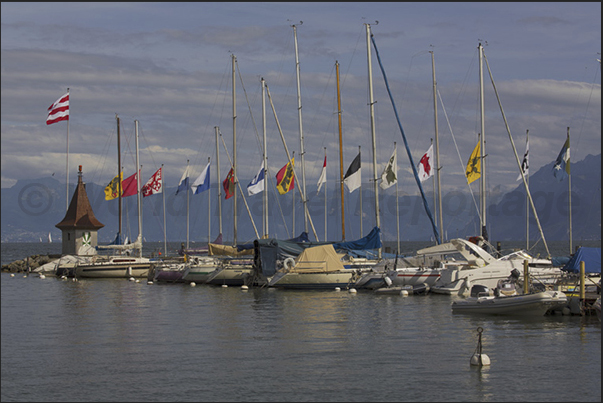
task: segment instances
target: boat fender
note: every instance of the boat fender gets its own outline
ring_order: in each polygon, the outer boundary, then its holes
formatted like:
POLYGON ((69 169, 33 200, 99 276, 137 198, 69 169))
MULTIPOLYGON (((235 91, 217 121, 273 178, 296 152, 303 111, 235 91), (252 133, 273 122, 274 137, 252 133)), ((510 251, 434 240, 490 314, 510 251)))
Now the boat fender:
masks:
POLYGON ((401 290, 400 293, 401 296, 406 297, 409 295, 408 291, 406 290, 401 290))
POLYGON ((293 257, 289 257, 285 259, 283 264, 286 269, 292 269, 295 265, 295 259, 291 258, 293 257))
POLYGON ((357 293, 357 290, 355 288, 351 288, 347 291, 350 293, 357 293))
POLYGON ((384 279, 385 282, 387 287, 390 287, 392 284, 392 280, 387 276, 385 276, 384 279))

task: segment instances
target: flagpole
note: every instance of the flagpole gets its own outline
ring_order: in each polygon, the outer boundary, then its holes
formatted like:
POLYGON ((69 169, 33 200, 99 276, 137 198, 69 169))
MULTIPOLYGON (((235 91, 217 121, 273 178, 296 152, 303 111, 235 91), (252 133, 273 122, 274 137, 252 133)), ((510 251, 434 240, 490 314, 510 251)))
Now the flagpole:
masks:
MULTIPOLYGON (((295 237, 295 192, 292 192, 292 237, 295 237)), ((292 151, 292 159, 294 160, 295 155, 295 151, 292 151)), ((293 170, 295 170, 294 166, 293 165, 293 170)))
MULTIPOLYGON (((211 242, 211 187, 209 187, 208 190, 208 243, 211 242)), ((210 163, 210 157, 208 157, 208 166, 210 163)))
MULTIPOLYGON (((572 208, 571 201, 571 175, 570 158, 568 158, 567 163, 566 170, 568 174, 568 190, 569 210, 568 208, 569 216, 569 248, 570 256, 573 252, 572 237, 572 213, 571 206, 572 208)), ((568 149, 567 153, 570 154, 570 127, 567 127, 567 135, 568 149)))
POLYGON ((164 177, 164 173, 163 168, 164 164, 162 164, 161 167, 161 184, 163 203, 163 217, 164 239, 164 258, 167 258, 167 241, 166 224, 165 203, 165 194, 164 177))
MULTIPOLYGON (((142 220, 140 186, 140 179, 141 167, 139 164, 139 151, 138 128, 138 120, 135 120, 135 132, 136 138, 135 136, 136 144, 136 168, 139 172, 136 172, 137 199, 138 219, 138 223, 139 237, 142 242, 142 220)), ((142 257, 142 246, 139 250, 139 257, 142 257)))
MULTIPOLYGON (((526 190, 526 251, 530 250, 529 249, 529 208, 530 210, 528 193, 526 190)), ((529 187, 529 178, 528 174, 529 170, 529 165, 526 169, 525 177, 526 181, 526 186, 529 187)), ((529 144, 529 130, 526 130, 526 144, 529 144)), ((524 155, 524 159, 526 158, 524 155)))
MULTIPOLYGON (((435 175, 432 176, 433 194, 433 204, 435 212, 435 218, 437 222, 438 217, 438 213, 436 201, 436 179, 435 175)), ((430 148, 433 144, 433 139, 430 139, 430 148)), ((438 241, 436 239, 436 245, 438 241)))
POLYGON ((345 224, 344 201, 344 183, 343 178, 344 174, 343 169, 344 168, 343 164, 342 141, 342 121, 341 100, 339 86, 339 64, 336 60, 336 72, 337 92, 338 114, 339 143, 339 149, 340 171, 340 185, 341 207, 341 214, 342 236, 342 241, 345 241, 345 224))
MULTIPOLYGON (((326 176, 324 185, 325 187, 324 192, 325 190, 324 205, 324 212, 325 230, 325 234, 324 239, 326 242, 327 238, 327 198, 328 194, 327 193, 327 185, 326 176)), ((327 151, 326 147, 324 147, 325 161, 327 156, 327 151)))
POLYGON ((218 199, 218 208, 219 230, 219 234, 222 234, 222 214, 221 191, 221 185, 220 187, 221 182, 220 173, 219 150, 218 138, 219 134, 219 127, 215 125, 216 147, 216 155, 217 171, 216 169, 217 175, 218 199))
MULTIPOLYGON (((69 198, 69 137, 70 123, 70 119, 67 119, 67 127, 66 150, 66 211, 68 210, 70 201, 69 198)), ((69 104, 69 114, 71 114, 71 101, 69 104)), ((69 98, 69 88, 67 88, 67 93, 69 98)))
MULTIPOLYGON (((359 238, 363 237, 363 222, 362 217, 363 219, 362 196, 362 180, 360 180, 359 195, 360 218, 360 234, 359 238)), ((358 147, 359 151, 359 155, 361 155, 361 146, 359 145, 358 147)))
POLYGON ((398 183, 397 162, 397 145, 395 141, 394 143, 394 152, 396 156, 396 165, 394 168, 396 175, 396 213, 397 235, 397 252, 401 251, 400 250, 400 235, 399 214, 398 192, 398 183))
MULTIPOLYGON (((189 187, 187 182, 186 190, 185 188, 186 194, 187 215, 186 232, 186 240, 187 250, 189 247, 189 187)), ((189 164, 189 160, 187 158, 187 175, 190 175, 188 171, 189 164)), ((186 181, 188 182, 189 179, 186 181)))

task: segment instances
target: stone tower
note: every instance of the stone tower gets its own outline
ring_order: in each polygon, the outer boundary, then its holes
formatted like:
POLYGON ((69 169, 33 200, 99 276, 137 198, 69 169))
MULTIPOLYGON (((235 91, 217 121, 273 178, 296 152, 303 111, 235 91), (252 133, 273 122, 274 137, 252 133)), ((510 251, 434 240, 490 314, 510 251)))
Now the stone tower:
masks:
POLYGON ((54 226, 62 230, 62 255, 79 255, 86 256, 96 254, 96 247, 98 243, 97 230, 105 226, 95 218, 85 188, 85 184, 82 179, 82 167, 80 164, 78 175, 78 182, 73 196, 65 216, 61 222, 54 226))

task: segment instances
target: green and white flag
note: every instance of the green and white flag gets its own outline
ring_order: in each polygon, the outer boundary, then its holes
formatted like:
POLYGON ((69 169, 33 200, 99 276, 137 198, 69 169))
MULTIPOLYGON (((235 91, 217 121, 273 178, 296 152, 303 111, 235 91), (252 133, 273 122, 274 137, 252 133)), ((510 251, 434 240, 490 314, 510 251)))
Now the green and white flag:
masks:
POLYGON ((381 181, 380 186, 382 189, 386 189, 397 183, 397 150, 395 149, 386 166, 381 176, 381 181))

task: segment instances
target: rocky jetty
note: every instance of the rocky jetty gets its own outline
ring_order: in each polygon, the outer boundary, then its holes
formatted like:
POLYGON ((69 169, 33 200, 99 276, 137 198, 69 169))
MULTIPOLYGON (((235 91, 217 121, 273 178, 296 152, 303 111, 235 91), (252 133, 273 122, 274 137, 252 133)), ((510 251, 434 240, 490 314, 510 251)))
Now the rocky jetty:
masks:
POLYGON ((40 266, 58 259, 61 255, 33 255, 26 258, 19 260, 13 262, 2 266, 1 269, 2 272, 9 272, 13 273, 28 272, 32 271, 40 266))

